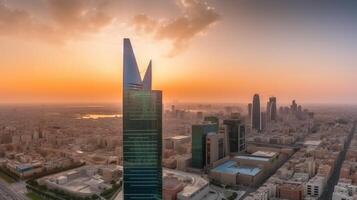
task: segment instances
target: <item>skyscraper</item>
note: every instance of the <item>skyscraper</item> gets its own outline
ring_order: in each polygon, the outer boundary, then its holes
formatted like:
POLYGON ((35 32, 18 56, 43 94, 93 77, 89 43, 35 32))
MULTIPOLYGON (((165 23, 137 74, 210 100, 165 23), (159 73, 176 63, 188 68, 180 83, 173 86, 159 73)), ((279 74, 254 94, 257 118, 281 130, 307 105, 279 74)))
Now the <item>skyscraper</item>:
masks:
POLYGON ((216 129, 216 124, 209 122, 204 122, 206 123, 192 125, 192 167, 199 169, 203 169, 205 165, 206 161, 206 136, 210 133, 212 133, 217 134, 216 129))
POLYGON ((268 104, 267 111, 268 120, 271 121, 276 121, 277 119, 277 108, 276 97, 270 97, 269 100, 268 104))
POLYGON ((294 101, 293 99, 292 104, 290 108, 292 113, 295 114, 297 112, 298 108, 298 106, 295 100, 294 101))
POLYGON ((210 122, 214 124, 215 124, 215 133, 218 133, 219 129, 219 118, 215 116, 206 116, 205 118, 204 116, 204 121, 206 122, 210 122))
POLYGON ((248 117, 249 121, 251 121, 252 115, 252 103, 249 103, 248 106, 248 117))
POLYGON ((265 112, 261 112, 261 130, 266 130, 267 126, 267 113, 265 112))
POLYGON ((255 94, 253 97, 252 115, 252 129, 259 131, 261 130, 261 120, 260 103, 260 99, 258 94, 255 94))
POLYGON ((225 126, 225 138, 227 146, 226 145, 226 150, 227 154, 233 154, 245 151, 245 127, 241 120, 239 119, 235 119, 231 118, 233 119, 227 119, 222 122, 225 126))
POLYGON ((139 199, 144 199, 157 200, 162 199, 162 109, 162 92, 152 90, 151 87, 152 76, 151 71, 151 60, 143 81, 141 78, 133 50, 129 39, 124 39, 124 53, 123 86, 123 148, 124 170, 123 180, 124 180, 124 200, 139 199))

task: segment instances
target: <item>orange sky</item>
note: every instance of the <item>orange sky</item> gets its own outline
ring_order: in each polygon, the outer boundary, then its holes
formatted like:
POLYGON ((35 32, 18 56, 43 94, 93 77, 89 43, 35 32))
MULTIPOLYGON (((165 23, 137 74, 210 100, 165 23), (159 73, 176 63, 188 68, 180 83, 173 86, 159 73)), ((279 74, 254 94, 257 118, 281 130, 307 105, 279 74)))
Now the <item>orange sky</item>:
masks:
MULTIPOLYGON (((357 101, 355 73, 356 69, 352 67, 355 62, 351 50, 337 41, 330 42, 331 35, 319 35, 320 32, 295 32, 287 30, 281 31, 281 27, 269 26, 264 33, 259 32, 262 27, 252 22, 257 16, 240 16, 241 22, 236 24, 235 12, 217 2, 206 5, 201 1, 185 0, 168 2, 160 1, 159 7, 147 7, 146 11, 138 1, 131 1, 130 12, 115 14, 116 9, 120 10, 123 4, 105 7, 99 4, 87 5, 78 3, 71 9, 59 3, 44 5, 34 0, 38 8, 19 0, 5 4, 0 2, 0 10, 10 16, 8 30, 0 28, 0 102, 121 102, 122 66, 122 38, 129 37, 132 42, 140 68, 144 71, 149 60, 153 59, 153 76, 154 89, 163 90, 165 101, 225 102, 249 102, 254 93, 261 93, 263 100, 271 95, 277 96, 279 101, 286 103, 293 99, 297 99, 301 102, 318 103, 352 103, 357 101), (49 15, 50 23, 40 18, 45 15, 49 15), (40 10, 41 6, 46 6, 47 12, 40 10), (20 10, 27 15, 19 14, 20 10), (67 19, 67 14, 73 18, 67 19)), ((0 24, 6 19, 0 15, 0 24)))

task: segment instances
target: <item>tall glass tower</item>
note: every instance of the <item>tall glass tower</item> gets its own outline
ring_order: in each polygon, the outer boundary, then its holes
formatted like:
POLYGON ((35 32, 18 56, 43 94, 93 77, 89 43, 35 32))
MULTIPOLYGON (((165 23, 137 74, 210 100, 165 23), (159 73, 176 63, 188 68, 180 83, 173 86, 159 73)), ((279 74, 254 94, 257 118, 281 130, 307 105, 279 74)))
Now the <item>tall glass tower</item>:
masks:
POLYGON ((242 152, 246 150, 245 139, 245 126, 240 119, 235 119, 231 118, 233 119, 227 119, 222 122, 225 126, 225 130, 226 144, 227 144, 226 149, 227 154, 234 154, 242 152))
POLYGON ((192 166, 193 168, 202 169, 205 167, 206 159, 205 161, 206 155, 206 138, 207 134, 212 133, 217 133, 216 130, 216 124, 209 122, 205 122, 201 124, 196 124, 192 125, 192 166))
POLYGON ((258 131, 262 130, 261 129, 261 118, 260 103, 260 99, 258 94, 255 94, 253 98, 252 109, 252 128, 258 131))
POLYGON ((124 39, 124 61, 123 94, 123 148, 124 170, 123 178, 124 182, 124 200, 144 199, 147 200, 162 200, 162 107, 162 92, 151 89, 152 74, 151 73, 151 61, 142 81, 133 50, 129 39, 124 39))

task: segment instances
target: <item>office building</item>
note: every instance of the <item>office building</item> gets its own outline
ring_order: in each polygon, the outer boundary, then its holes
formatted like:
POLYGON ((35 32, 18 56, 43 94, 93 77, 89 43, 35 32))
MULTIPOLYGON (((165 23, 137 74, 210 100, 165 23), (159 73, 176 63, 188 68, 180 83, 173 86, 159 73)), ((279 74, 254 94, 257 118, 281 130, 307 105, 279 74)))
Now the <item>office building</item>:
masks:
POLYGON ((261 130, 266 130, 267 126, 267 119, 268 121, 267 117, 267 113, 265 112, 261 112, 261 130))
POLYGON ((260 103, 260 99, 258 94, 255 94, 253 98, 252 111, 252 129, 256 129, 254 130, 259 131, 261 130, 261 118, 260 103))
POLYGON ((248 106, 248 119, 251 120, 252 118, 252 103, 249 103, 248 106))
POLYGON ((267 104, 267 111, 268 121, 276 121, 277 119, 277 108, 276 97, 271 97, 270 96, 269 101, 267 104))
POLYGON ((322 194, 326 186, 327 182, 326 177, 320 176, 315 176, 308 181, 305 186, 305 192, 306 192, 305 196, 318 199, 322 194))
POLYGON ((224 156, 224 135, 222 134, 217 134, 212 132, 212 133, 207 134, 206 139, 206 162, 206 166, 211 166, 217 161, 223 158, 224 156))
POLYGON ((193 168, 202 169, 205 167, 206 159, 206 137, 209 133, 218 134, 215 132, 216 128, 216 124, 208 122, 204 122, 206 123, 192 125, 192 166, 193 168))
POLYGON ((217 133, 218 133, 219 127, 219 118, 215 116, 206 116, 205 118, 204 116, 204 121, 206 122, 210 122, 214 124, 215 124, 215 130, 213 130, 217 133))
POLYGON ((124 60, 123 93, 123 149, 124 171, 123 179, 124 183, 124 199, 127 200, 142 198, 140 199, 162 199, 162 110, 162 92, 152 90, 151 87, 152 76, 151 71, 151 61, 142 81, 133 50, 129 39, 124 39, 124 60))
POLYGON ((257 167, 244 166, 240 166, 234 161, 229 160, 222 164, 211 170, 210 169, 209 177, 214 180, 226 185, 235 185, 239 184, 243 185, 254 186, 262 182, 263 176, 263 172, 261 168, 257 167))
POLYGON ((245 151, 246 146, 245 145, 245 127, 241 120, 239 119, 228 119, 223 122, 225 129, 225 133, 226 153, 229 154, 235 154, 240 152, 245 151))

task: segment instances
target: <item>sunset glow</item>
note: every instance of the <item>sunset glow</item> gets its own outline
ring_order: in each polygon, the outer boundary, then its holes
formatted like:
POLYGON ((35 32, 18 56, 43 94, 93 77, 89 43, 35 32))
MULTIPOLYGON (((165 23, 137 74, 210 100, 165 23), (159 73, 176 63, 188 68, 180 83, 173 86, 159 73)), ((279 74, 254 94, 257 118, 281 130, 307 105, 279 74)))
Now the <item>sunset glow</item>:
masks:
POLYGON ((66 14, 74 18, 69 19, 58 12, 67 7, 68 0, 59 2, 54 0, 42 1, 33 0, 29 1, 13 0, 15 1, 0 1, 0 74, 0 95, 3 102, 121 102, 122 62, 122 37, 129 37, 134 45, 139 66, 143 74, 149 60, 153 59, 154 88, 162 88, 165 101, 190 101, 249 102, 253 93, 259 93, 264 97, 271 95, 279 96, 281 102, 289 102, 293 97, 308 103, 351 103, 357 100, 357 93, 353 92, 356 84, 355 75, 357 71, 354 52, 356 52, 355 25, 351 26, 349 18, 350 13, 339 13, 337 9, 332 9, 327 5, 322 6, 320 10, 306 11, 305 15, 315 15, 314 20, 306 21, 298 5, 286 3, 285 11, 267 5, 268 11, 264 14, 261 8, 253 3, 236 3, 230 0, 216 1, 208 1, 207 5, 188 1, 169 1, 163 0, 152 2, 149 6, 138 1, 106 1, 103 5, 96 1, 86 4, 80 1, 66 14), (338 19, 332 20, 323 14, 329 10, 338 19), (45 12, 42 8, 48 8, 45 12), (281 20, 272 21, 277 18, 281 20))

